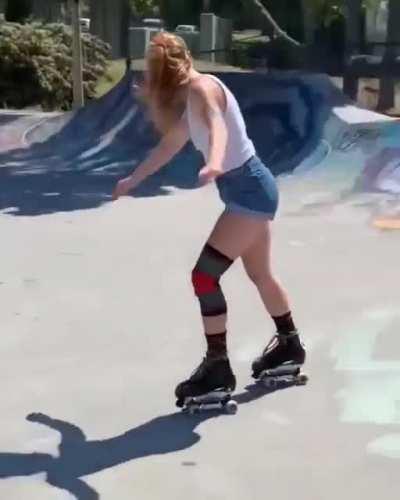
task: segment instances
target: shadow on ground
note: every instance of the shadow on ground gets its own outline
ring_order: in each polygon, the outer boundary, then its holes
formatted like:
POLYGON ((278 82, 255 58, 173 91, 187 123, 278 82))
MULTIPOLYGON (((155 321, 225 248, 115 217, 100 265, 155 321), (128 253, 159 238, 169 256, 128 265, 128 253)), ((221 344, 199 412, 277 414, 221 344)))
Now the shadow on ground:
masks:
MULTIPOLYGON (((143 108, 132 92, 135 75, 129 73, 110 93, 75 113, 67 113, 43 119, 23 134, 30 147, 5 151, 0 154, 0 209, 14 215, 38 215, 57 212, 95 208, 109 200, 116 181, 133 170, 156 143, 158 138, 149 121, 143 108)), ((242 109, 250 136, 255 143, 258 154, 276 175, 291 171, 314 152, 320 143, 324 124, 329 118, 333 102, 343 103, 343 98, 326 77, 307 77, 295 74, 275 75, 225 73, 218 75, 232 90, 242 109)), ((134 196, 155 196, 167 194, 169 185, 180 189, 194 189, 199 185, 197 176, 202 160, 191 143, 166 167, 144 184, 134 196)))
MULTIPOLYGON (((94 441, 87 441, 86 436, 80 428, 70 423, 52 418, 42 413, 29 414, 26 420, 44 425, 60 433, 59 456, 55 457, 42 453, 0 453, 0 479, 44 473, 48 484, 67 491, 75 496, 77 500, 96 500, 100 498, 98 493, 80 478, 132 460, 174 452, 192 447, 201 439, 195 430, 197 426, 208 419, 226 417, 220 412, 209 411, 192 416, 177 412, 155 418, 146 423, 133 428, 123 434, 109 439, 94 441)), ((243 393, 235 395, 235 400, 242 405, 256 400, 274 391, 251 384, 243 393)), ((286 385, 282 389, 290 386, 286 385)))
MULTIPOLYGON (((32 216, 94 208, 98 207, 111 200, 111 195, 117 181, 132 171, 135 165, 135 161, 116 161, 115 156, 111 158, 104 154, 96 160, 91 159, 91 166, 84 163, 75 171, 63 168, 63 163, 58 157, 51 157, 41 161, 40 165, 35 164, 35 160, 22 156, 17 160, 18 166, 0 168, 0 209, 13 215, 32 216)), ((136 197, 159 196, 169 194, 169 187, 174 187, 180 189, 194 189, 198 187, 198 171, 200 167, 199 158, 190 145, 177 158, 157 174, 146 180, 134 193, 136 197)))

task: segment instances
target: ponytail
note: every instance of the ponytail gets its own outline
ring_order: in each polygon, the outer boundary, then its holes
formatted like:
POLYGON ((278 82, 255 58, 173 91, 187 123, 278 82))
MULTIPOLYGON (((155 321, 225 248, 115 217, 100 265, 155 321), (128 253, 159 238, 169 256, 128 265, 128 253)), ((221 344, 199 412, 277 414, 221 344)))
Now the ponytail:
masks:
POLYGON ((147 63, 148 69, 147 78, 143 94, 144 99, 149 108, 150 116, 156 127, 162 134, 167 133, 169 129, 180 117, 183 111, 185 102, 182 96, 182 91, 189 82, 189 73, 192 66, 192 59, 184 41, 180 37, 164 32, 155 36, 152 41, 147 56, 147 63))

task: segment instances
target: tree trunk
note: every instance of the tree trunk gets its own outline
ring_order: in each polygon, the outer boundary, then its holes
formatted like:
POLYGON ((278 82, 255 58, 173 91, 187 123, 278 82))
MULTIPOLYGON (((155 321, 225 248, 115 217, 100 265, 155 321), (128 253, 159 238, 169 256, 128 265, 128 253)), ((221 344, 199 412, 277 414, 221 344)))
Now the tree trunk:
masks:
POLYGON ((347 55, 358 53, 362 44, 362 0, 346 0, 345 8, 346 28, 346 49, 347 55))
POLYGON ((301 0, 302 11, 303 15, 304 39, 307 45, 312 45, 314 41, 314 37, 316 26, 316 22, 315 18, 314 9, 310 5, 309 0, 301 0))
POLYGON ((202 11, 205 13, 210 12, 211 6, 211 0, 203 0, 203 4, 202 11))
POLYGON ((274 36, 278 38, 282 38, 291 44, 297 46, 301 45, 298 41, 294 39, 283 30, 277 23, 269 11, 263 4, 261 0, 242 0, 244 8, 251 7, 255 9, 260 17, 263 18, 270 27, 274 36))
POLYGON ((32 9, 32 4, 31 0, 9 0, 6 4, 5 13, 5 17, 6 21, 11 22, 20 23, 24 23, 31 13, 32 9))
POLYGON ((350 61, 351 56, 359 52, 362 44, 362 0, 346 0, 345 7, 346 29, 345 73, 344 76, 343 89, 344 93, 354 100, 357 98, 358 90, 358 78, 350 74, 349 73, 347 68, 350 61))
POLYGON ((112 51, 112 57, 115 59, 128 56, 128 44, 130 17, 131 12, 129 4, 129 0, 98 0, 90 0, 90 12, 91 22, 90 31, 92 33, 111 45, 112 51))
MULTIPOLYGON (((396 57, 400 52, 400 31, 398 25, 400 18, 400 4, 399 0, 389 0, 388 7, 389 11, 386 42, 389 44, 386 48, 383 58, 383 62, 385 70, 389 75, 395 62, 396 57)), ((381 79, 380 86, 380 93, 378 105, 378 110, 384 111, 394 107, 395 105, 395 79, 389 76, 381 79)))
POLYGON ((55 22, 60 22, 62 19, 62 0, 54 0, 50 2, 47 0, 32 0, 33 7, 32 12, 34 17, 48 23, 55 22))

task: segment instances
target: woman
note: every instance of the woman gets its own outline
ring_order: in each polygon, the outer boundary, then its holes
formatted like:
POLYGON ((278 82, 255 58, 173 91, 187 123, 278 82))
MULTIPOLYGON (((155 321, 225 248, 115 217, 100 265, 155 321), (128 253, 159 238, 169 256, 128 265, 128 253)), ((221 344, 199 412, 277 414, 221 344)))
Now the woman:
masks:
POLYGON ((247 274, 256 286, 267 310, 275 322, 277 334, 251 366, 256 379, 263 370, 289 362, 304 364, 305 352, 294 324, 285 292, 271 273, 271 223, 278 208, 278 193, 275 181, 269 170, 256 155, 254 145, 248 137, 243 117, 236 100, 227 87, 214 76, 200 74, 194 69, 192 59, 183 40, 175 35, 163 32, 154 37, 147 55, 147 70, 143 94, 151 116, 162 137, 158 145, 130 176, 119 181, 114 192, 114 199, 127 194, 146 178, 168 163, 190 139, 204 156, 205 164, 198 175, 201 183, 215 182, 225 207, 201 253, 192 273, 194 292, 199 301, 207 344, 207 354, 192 376, 176 387, 177 404, 181 406, 186 397, 205 394, 220 387, 232 392, 237 384, 228 359, 226 338, 227 306, 220 284, 220 279, 236 259, 241 258, 247 274))

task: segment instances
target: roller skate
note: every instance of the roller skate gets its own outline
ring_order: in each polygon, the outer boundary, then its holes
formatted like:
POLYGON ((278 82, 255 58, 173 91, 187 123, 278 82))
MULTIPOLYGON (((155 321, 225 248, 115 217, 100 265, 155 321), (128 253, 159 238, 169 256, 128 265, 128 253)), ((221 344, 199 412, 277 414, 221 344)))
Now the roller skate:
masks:
POLYGON ((176 405, 181 408, 185 413, 194 414, 204 410, 222 410, 234 415, 237 411, 237 403, 230 397, 236 386, 236 380, 227 357, 215 358, 206 356, 200 365, 193 373, 190 378, 179 384, 175 390, 175 394, 177 398, 176 405))
POLYGON ((306 353, 304 346, 301 342, 297 331, 288 335, 278 334, 273 337, 261 355, 252 364, 253 376, 257 381, 269 389, 274 389, 282 385, 305 385, 308 381, 308 376, 302 372, 301 368, 305 361, 306 353))

